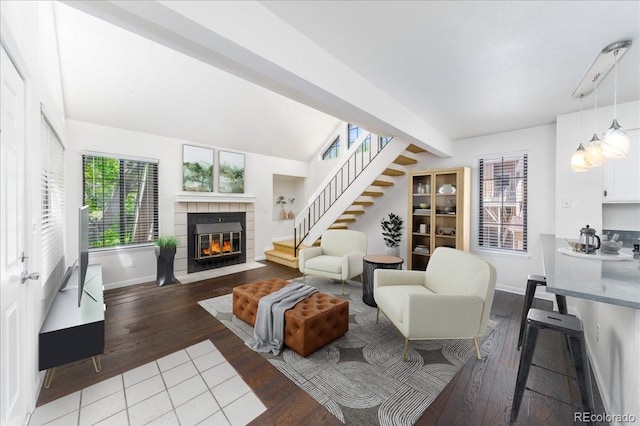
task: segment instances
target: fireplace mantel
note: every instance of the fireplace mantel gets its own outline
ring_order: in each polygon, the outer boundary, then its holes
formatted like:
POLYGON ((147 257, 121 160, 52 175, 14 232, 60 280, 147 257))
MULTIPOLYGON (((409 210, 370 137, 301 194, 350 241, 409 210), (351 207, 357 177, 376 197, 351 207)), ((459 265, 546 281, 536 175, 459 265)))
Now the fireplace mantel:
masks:
POLYGON ((175 201, 178 203, 197 202, 216 203, 256 203, 256 197, 244 194, 232 194, 210 193, 179 193, 176 197, 175 201))

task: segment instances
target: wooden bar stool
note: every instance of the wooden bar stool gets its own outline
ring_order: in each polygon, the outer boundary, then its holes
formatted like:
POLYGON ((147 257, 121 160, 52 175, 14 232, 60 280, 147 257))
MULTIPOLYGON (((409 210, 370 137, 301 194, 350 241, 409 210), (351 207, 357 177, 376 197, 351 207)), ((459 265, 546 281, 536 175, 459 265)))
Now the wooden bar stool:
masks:
MULTIPOLYGON (((518 340, 517 349, 519 350, 522 345, 526 323, 527 314, 532 305, 536 289, 539 286, 546 286, 546 277, 539 275, 529 274, 528 277, 524 305, 521 318, 521 322, 518 340)), ((565 296, 556 294, 555 296, 558 307, 559 313, 566 315, 567 313, 567 305, 565 296)))
POLYGON ((528 313, 526 321, 527 325, 524 340, 524 349, 521 354, 512 407, 510 422, 514 423, 517 419, 534 353, 539 330, 548 329, 559 332, 568 337, 571 347, 576 376, 580 392, 583 409, 592 414, 594 413, 594 404, 589 363, 587 356, 583 327, 581 320, 572 316, 531 308, 528 313))

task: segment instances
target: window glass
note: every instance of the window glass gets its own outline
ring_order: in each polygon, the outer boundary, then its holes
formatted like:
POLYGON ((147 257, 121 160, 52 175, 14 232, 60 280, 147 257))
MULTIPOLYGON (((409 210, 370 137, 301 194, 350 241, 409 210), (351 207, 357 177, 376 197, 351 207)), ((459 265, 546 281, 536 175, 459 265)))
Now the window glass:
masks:
POLYGON ((521 252, 527 252, 527 153, 519 156, 486 158, 479 159, 479 227, 478 244, 480 248, 521 252))
POLYGON ((333 158, 337 158, 339 153, 340 138, 339 135, 324 153, 322 157, 323 160, 325 160, 333 158))
POLYGON ((151 161, 138 160, 96 155, 83 155, 83 204, 89 206, 89 242, 91 248, 100 248, 124 246, 154 242, 158 236, 158 163, 151 161))

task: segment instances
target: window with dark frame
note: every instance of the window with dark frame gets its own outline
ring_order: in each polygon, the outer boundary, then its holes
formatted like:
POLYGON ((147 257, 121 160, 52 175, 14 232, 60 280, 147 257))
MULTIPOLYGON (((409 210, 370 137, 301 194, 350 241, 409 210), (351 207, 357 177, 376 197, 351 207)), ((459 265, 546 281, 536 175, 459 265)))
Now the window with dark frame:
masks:
POLYGON ((333 158, 337 158, 339 154, 340 138, 340 136, 337 136, 335 140, 323 154, 322 156, 322 160, 332 159, 333 158))
POLYGON ((89 243, 91 248, 102 248, 126 246, 151 243, 158 239, 158 161, 126 158, 97 154, 86 154, 82 156, 83 168, 83 204, 89 206, 89 243))
POLYGON ((527 252, 527 182, 528 158, 527 154, 512 156, 505 156, 479 159, 478 165, 479 175, 479 222, 478 247, 487 249, 514 252, 527 252))
POLYGON ((394 137, 387 137, 379 136, 379 148, 381 149, 385 147, 393 138, 394 137))
MULTIPOLYGON (((360 135, 363 131, 363 130, 354 124, 348 123, 348 148, 350 148, 357 140, 360 135)), ((365 139, 361 146, 358 148, 358 152, 368 151, 370 145, 371 139, 370 133, 365 139)))

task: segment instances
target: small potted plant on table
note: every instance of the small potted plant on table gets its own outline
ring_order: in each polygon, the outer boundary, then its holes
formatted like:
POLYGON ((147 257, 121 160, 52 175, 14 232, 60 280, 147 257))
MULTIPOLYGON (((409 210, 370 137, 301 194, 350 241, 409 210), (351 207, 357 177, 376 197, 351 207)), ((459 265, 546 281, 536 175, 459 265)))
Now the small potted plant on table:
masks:
POLYGON ((155 250, 157 261, 157 275, 156 282, 158 286, 172 284, 176 282, 176 279, 174 275, 174 260, 176 252, 176 249, 180 241, 176 236, 162 236, 157 239, 155 250))
POLYGON ((382 234, 386 249, 386 255, 399 256, 399 246, 402 236, 401 229, 402 231, 403 220, 397 215, 393 213, 389 213, 388 218, 383 218, 381 221, 382 234))

